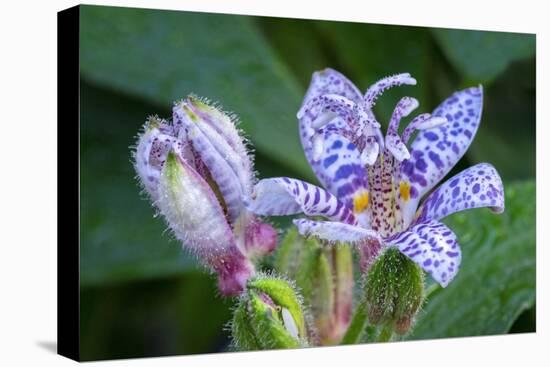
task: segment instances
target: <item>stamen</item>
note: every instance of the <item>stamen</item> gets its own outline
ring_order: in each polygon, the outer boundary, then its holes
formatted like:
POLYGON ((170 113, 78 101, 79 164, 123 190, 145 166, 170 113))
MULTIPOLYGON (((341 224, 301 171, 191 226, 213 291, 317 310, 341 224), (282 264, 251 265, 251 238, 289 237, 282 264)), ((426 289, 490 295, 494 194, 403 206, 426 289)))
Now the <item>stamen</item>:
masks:
POLYGON ((361 153, 360 157, 361 161, 364 166, 370 166, 375 163, 377 158, 380 151, 380 147, 376 140, 375 136, 370 136, 365 139, 365 144, 361 153))
POLYGON ((415 109, 419 106, 419 102, 415 98, 409 97, 403 97, 397 104, 393 112, 388 126, 387 135, 392 134, 397 135, 400 122, 402 118, 407 116, 415 109))
POLYGON ((385 140, 387 150, 399 161, 402 161, 410 158, 410 154, 406 146, 400 138, 398 134, 399 125, 402 118, 410 114, 413 110, 417 108, 419 104, 417 100, 411 97, 403 97, 396 106, 391 117, 385 140))
POLYGON ((416 80, 408 73, 404 73, 387 77, 380 80, 373 85, 369 87, 365 94, 364 98, 367 108, 371 108, 375 105, 376 100, 385 90, 395 86, 404 85, 416 85, 416 80))
POLYGON ((324 144, 325 138, 324 140, 324 135, 320 133, 317 133, 313 136, 312 141, 312 146, 313 144, 312 153, 312 157, 314 161, 319 161, 322 155, 324 148, 324 144))
POLYGON ((311 123, 311 127, 315 129, 321 128, 338 116, 335 113, 331 112, 324 112, 326 113, 322 113, 311 123))
POLYGON ((410 158, 410 153, 405 144, 401 140, 398 135, 386 135, 386 148, 393 156, 396 160, 400 162, 410 158))

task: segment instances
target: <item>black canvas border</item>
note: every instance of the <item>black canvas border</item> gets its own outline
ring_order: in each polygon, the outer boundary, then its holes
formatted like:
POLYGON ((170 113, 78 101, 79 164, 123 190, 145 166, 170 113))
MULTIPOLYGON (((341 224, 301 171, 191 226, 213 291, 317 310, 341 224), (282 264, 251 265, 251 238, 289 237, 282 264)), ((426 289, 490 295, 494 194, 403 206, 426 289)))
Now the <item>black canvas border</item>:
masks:
POLYGON ((80 360, 79 295, 79 249, 80 245, 79 178, 79 139, 80 127, 79 104, 80 100, 79 45, 80 23, 80 6, 76 6, 57 13, 57 54, 58 58, 57 67, 58 76, 57 109, 58 122, 57 131, 57 177, 58 181, 57 190, 58 197, 57 228, 58 235, 57 250, 57 353, 76 361, 80 360))

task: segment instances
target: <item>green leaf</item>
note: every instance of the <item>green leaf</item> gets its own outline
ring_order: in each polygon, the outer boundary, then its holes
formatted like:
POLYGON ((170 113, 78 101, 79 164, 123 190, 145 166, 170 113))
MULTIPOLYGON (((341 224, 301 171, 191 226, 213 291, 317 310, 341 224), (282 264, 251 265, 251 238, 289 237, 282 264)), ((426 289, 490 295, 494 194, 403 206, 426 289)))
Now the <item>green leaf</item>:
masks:
POLYGON ((446 56, 467 82, 480 83, 486 83, 491 81, 506 69, 511 62, 534 56, 536 39, 534 34, 527 34, 449 29, 432 29, 432 32, 446 56))
MULTIPOLYGON (((172 102, 193 93, 218 101, 229 111, 233 111, 242 119, 241 127, 251 139, 257 150, 283 165, 311 179, 313 175, 305 159, 299 139, 296 115, 304 92, 258 31, 251 17, 232 15, 164 11, 147 9, 81 6, 80 58, 82 75, 95 83, 145 99, 159 106, 171 107, 172 102)), ((138 119, 135 126, 136 131, 142 119, 138 119)))
POLYGON ((278 56, 288 67, 292 72, 297 81, 299 81, 305 90, 309 85, 313 72, 331 66, 330 56, 325 45, 326 42, 319 33, 316 24, 324 21, 312 20, 266 17, 255 18, 257 26, 262 30, 265 37, 278 56))
POLYGON ((494 165, 505 181, 509 179, 522 179, 534 177, 536 169, 536 138, 535 63, 533 59, 522 62, 514 63, 485 90, 483 114, 481 124, 471 147, 466 154, 474 162, 487 161, 494 165))
POLYGON ((521 312, 531 307, 535 301, 535 214, 535 182, 529 181, 521 183, 507 184, 505 188, 506 200, 506 210, 502 215, 496 215, 487 210, 480 209, 458 213, 450 217, 446 222, 457 235, 463 251, 462 267, 454 281, 445 289, 439 289, 431 294, 409 339, 421 339, 501 334, 506 333, 521 312))

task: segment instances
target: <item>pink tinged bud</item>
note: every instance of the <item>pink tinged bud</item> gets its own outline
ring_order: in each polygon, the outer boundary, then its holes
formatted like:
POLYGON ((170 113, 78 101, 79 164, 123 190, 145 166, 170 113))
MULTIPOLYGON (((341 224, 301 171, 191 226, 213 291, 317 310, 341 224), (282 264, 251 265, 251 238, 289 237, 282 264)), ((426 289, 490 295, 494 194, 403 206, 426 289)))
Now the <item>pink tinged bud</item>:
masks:
POLYGON ((234 295, 243 290, 247 279, 253 274, 253 268, 248 260, 237 247, 230 227, 226 220, 221 206, 212 190, 203 178, 177 154, 171 151, 167 156, 159 178, 157 205, 176 237, 183 242, 184 247, 188 249, 193 253, 206 265, 219 274, 219 284, 221 293, 225 295, 234 295))
POLYGON ((271 225, 254 220, 246 227, 245 238, 245 247, 248 258, 252 258, 268 255, 273 252, 277 244, 277 232, 271 225))
POLYGON ((235 296, 241 293, 245 290, 248 279, 255 274, 253 266, 247 258, 233 245, 229 250, 229 256, 219 258, 213 265, 213 269, 218 273, 218 286, 221 294, 225 296, 235 296))
POLYGON ((380 242, 374 239, 370 239, 365 241, 361 244, 359 248, 360 258, 360 267, 362 273, 366 273, 369 269, 370 266, 375 260, 379 254, 382 248, 382 246, 380 242))

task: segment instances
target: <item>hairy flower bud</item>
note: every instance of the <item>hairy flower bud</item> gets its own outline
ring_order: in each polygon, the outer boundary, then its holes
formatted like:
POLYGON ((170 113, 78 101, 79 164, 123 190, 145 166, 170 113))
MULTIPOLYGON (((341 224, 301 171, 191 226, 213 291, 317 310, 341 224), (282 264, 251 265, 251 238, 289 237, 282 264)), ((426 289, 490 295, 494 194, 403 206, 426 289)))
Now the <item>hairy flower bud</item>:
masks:
POLYGON ((396 333, 405 334, 410 330, 424 297, 424 278, 423 273, 419 266, 409 259, 394 247, 388 247, 370 266, 363 289, 368 312, 368 317, 371 324, 390 326, 396 333))
POLYGON ((220 291, 226 295, 234 295, 243 290, 248 277, 253 274, 253 268, 248 260, 237 247, 231 228, 226 221, 219 203, 205 181, 179 156, 172 152, 167 157, 159 181, 157 205, 163 214, 168 224, 178 238, 207 265, 219 274, 220 291))
POLYGON ((295 348, 307 346, 307 331, 303 308, 300 297, 295 289, 288 281, 270 276, 259 276, 250 280, 247 286, 247 291, 241 297, 234 314, 232 325, 232 332, 234 344, 239 350, 270 349, 295 348))
POLYGON ((203 263, 218 274, 220 292, 225 295, 236 295, 243 291, 248 278, 254 274, 254 267, 251 261, 257 257, 269 254, 276 246, 276 231, 269 225, 262 222, 244 207, 244 199, 249 196, 254 178, 252 161, 248 154, 246 142, 236 127, 236 120, 219 109, 195 97, 191 96, 174 104, 172 122, 156 117, 149 117, 134 152, 134 166, 143 187, 178 239, 203 263))

